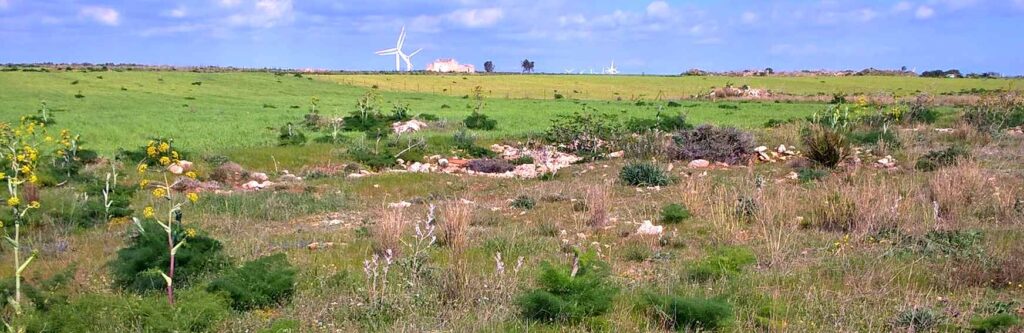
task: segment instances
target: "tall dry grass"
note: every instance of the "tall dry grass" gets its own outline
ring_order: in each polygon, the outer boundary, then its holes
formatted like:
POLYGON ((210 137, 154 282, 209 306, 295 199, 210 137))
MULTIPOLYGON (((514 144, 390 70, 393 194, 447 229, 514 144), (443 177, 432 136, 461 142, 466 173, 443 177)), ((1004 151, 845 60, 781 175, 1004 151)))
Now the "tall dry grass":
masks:
POLYGON ((442 206, 442 220, 440 221, 441 235, 441 240, 444 246, 450 249, 454 255, 460 254, 467 248, 468 244, 467 234, 471 219, 471 209, 468 204, 457 202, 451 202, 442 206))
POLYGON ((610 195, 610 189, 608 185, 603 184, 587 187, 585 201, 588 208, 589 216, 587 220, 587 225, 594 228, 602 228, 608 225, 609 219, 610 195))
POLYGON ((401 237, 407 226, 404 209, 400 208, 389 208, 385 207, 380 212, 377 221, 371 228, 372 246, 374 252, 380 255, 385 255, 388 250, 391 250, 393 254, 397 256, 401 251, 401 237))

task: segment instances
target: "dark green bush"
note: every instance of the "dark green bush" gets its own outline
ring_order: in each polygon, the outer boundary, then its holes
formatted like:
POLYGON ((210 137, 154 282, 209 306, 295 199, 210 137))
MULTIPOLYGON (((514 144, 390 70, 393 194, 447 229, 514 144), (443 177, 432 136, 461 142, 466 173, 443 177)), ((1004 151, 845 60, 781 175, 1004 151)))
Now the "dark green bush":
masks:
POLYGON ((702 159, 732 164, 743 163, 750 159, 753 153, 754 138, 751 134, 731 127, 716 127, 709 125, 702 125, 693 129, 677 131, 673 136, 672 157, 678 160, 689 160, 702 159))
POLYGON ((519 297, 518 302, 522 315, 527 319, 548 322, 579 322, 585 319, 603 314, 611 309, 614 298, 618 292, 618 288, 614 287, 609 279, 610 269, 606 263, 599 261, 593 253, 589 252, 580 256, 578 268, 575 276, 571 275, 572 267, 556 267, 548 263, 542 263, 541 268, 541 274, 538 279, 539 288, 530 291, 519 297))
POLYGON ((702 282, 738 274, 744 266, 752 264, 756 262, 756 257, 751 249, 743 247, 732 247, 731 246, 717 249, 702 259, 689 266, 689 277, 694 280, 702 282))
POLYGON ((297 270, 290 265, 285 254, 280 253, 248 262, 238 268, 231 270, 209 284, 208 290, 212 292, 226 292, 230 297, 232 307, 238 310, 244 310, 271 307, 286 302, 293 294, 295 290, 295 275, 297 270))
POLYGON ((674 203, 664 206, 661 211, 661 222, 668 224, 672 224, 681 222, 691 217, 691 213, 685 205, 674 203))
POLYGON ((966 147, 955 145, 942 150, 931 151, 918 159, 915 165, 915 169, 922 171, 934 171, 942 167, 951 166, 961 159, 965 159, 970 157, 970 152, 966 147))
POLYGON ((535 207, 536 203, 534 199, 530 197, 525 195, 521 195, 511 202, 511 207, 521 209, 529 210, 535 207))
POLYGON ((378 170, 390 167, 397 164, 397 157, 392 154, 386 149, 382 149, 377 151, 365 146, 356 146, 348 150, 348 153, 354 160, 371 169, 378 170))
POLYGON ((748 196, 742 196, 737 199, 736 207, 735 205, 734 209, 734 213, 737 218, 744 221, 749 222, 755 218, 760 207, 757 201, 754 197, 748 196))
POLYGON ((865 146, 875 147, 878 149, 897 149, 902 148, 902 145, 894 131, 886 129, 873 128, 868 130, 852 131, 847 134, 851 142, 858 145, 865 146))
POLYGON ((127 295, 84 294, 67 303, 61 304, 48 311, 39 311, 28 314, 25 324, 28 332, 204 332, 213 331, 218 323, 227 317, 230 313, 227 300, 219 296, 195 289, 184 289, 177 292, 175 306, 171 306, 163 295, 144 297, 127 295))
POLYGON ((642 304, 655 319, 664 324, 666 328, 681 331, 713 331, 726 326, 731 322, 733 315, 733 310, 731 305, 723 301, 693 297, 683 297, 671 295, 658 295, 649 293, 644 296, 642 304))
POLYGON ((482 113, 475 111, 469 115, 463 122, 466 128, 478 130, 494 130, 496 127, 497 121, 489 118, 488 116, 482 113))
POLYGON ((623 167, 619 175, 619 179, 625 184, 633 186, 666 186, 672 183, 672 179, 666 170, 659 166, 649 162, 631 162, 623 167))
POLYGON ((970 320, 970 327, 971 331, 980 333, 1005 332, 1020 324, 1020 320, 1018 316, 1010 313, 1001 313, 992 315, 975 317, 970 320))
POLYGON ((805 156, 817 165, 823 167, 830 168, 834 168, 848 156, 851 152, 849 140, 844 131, 839 129, 819 124, 810 124, 803 132, 801 136, 802 141, 805 147, 805 156))
POLYGON ((683 114, 671 115, 663 115, 659 113, 653 119, 643 118, 631 118, 626 124, 626 128, 629 132, 638 133, 653 130, 658 130, 668 132, 679 130, 693 128, 686 120, 686 118, 683 114))
POLYGON ((307 139, 304 133, 303 133, 291 123, 288 123, 280 128, 280 132, 278 138, 278 143, 280 146, 297 145, 302 145, 306 143, 307 139))
POLYGON ((600 113, 596 109, 583 105, 583 112, 577 112, 571 115, 561 115, 552 120, 552 126, 545 132, 545 136, 548 141, 559 145, 566 150, 591 159, 596 158, 612 151, 612 144, 618 141, 624 131, 623 127, 615 118, 613 114, 600 113))
POLYGON ((441 120, 439 119, 441 118, 436 115, 428 113, 421 113, 416 116, 416 118, 427 122, 432 121, 436 121, 441 120))
MULTIPOLYGON (((109 264, 115 285, 128 291, 143 292, 162 289, 166 286, 160 272, 168 269, 170 261, 167 235, 159 224, 152 221, 146 221, 142 223, 144 231, 136 233, 129 242, 128 246, 119 250, 116 257, 109 264)), ((196 278, 205 273, 216 271, 225 266, 229 260, 222 252, 221 242, 203 235, 199 234, 187 239, 185 244, 177 250, 174 280, 174 287, 184 288, 196 278)), ((175 222, 173 232, 175 244, 185 236, 184 230, 175 222)))
POLYGON ((900 331, 921 332, 928 332, 940 324, 944 318, 941 313, 929 308, 915 308, 908 310, 902 311, 893 319, 892 326, 900 331))

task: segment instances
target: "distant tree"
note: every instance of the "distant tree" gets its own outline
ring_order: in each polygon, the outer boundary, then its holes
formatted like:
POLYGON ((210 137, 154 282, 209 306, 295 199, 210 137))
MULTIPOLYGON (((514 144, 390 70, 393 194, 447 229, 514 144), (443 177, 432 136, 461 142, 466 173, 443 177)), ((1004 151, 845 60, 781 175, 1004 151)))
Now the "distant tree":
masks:
POLYGON ((764 70, 764 71, 767 75, 771 75, 774 74, 774 70, 770 67, 769 67, 764 70))
POLYGON ((484 64, 484 68, 485 72, 490 73, 492 73, 494 70, 494 65, 492 61, 486 61, 484 64))
POLYGON ((901 69, 902 72, 906 72, 907 71, 907 67, 906 66, 902 66, 901 69))
POLYGON ((534 62, 529 60, 530 59, 524 59, 522 62, 521 67, 522 65, 522 71, 525 73, 532 73, 534 68, 534 62))

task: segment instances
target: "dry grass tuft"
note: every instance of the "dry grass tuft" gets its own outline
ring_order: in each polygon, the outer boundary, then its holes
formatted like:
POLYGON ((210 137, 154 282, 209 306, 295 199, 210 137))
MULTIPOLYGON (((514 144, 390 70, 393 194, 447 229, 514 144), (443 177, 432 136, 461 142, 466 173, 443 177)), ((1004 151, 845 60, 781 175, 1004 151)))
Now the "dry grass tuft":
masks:
POLYGON ((451 202, 442 206, 442 220, 440 221, 441 235, 441 242, 454 253, 453 255, 461 254, 466 248, 468 244, 467 234, 471 219, 471 208, 466 204, 459 202, 451 202))
POLYGON ((607 225, 609 220, 609 211, 610 198, 609 187, 603 184, 590 187, 586 190, 586 197, 585 199, 590 215, 587 221, 588 226, 595 228, 601 228, 607 225))
POLYGON ((396 257, 400 251, 401 243, 401 236, 407 226, 404 216, 404 209, 398 208, 383 208, 377 221, 372 227, 371 232, 373 242, 372 246, 375 253, 383 255, 390 249, 396 257))
POLYGON ((976 162, 968 161, 961 161, 957 165, 938 170, 928 184, 930 197, 937 206, 937 216, 941 225, 948 227, 952 224, 965 218, 973 210, 979 206, 988 203, 990 187, 987 174, 976 162))

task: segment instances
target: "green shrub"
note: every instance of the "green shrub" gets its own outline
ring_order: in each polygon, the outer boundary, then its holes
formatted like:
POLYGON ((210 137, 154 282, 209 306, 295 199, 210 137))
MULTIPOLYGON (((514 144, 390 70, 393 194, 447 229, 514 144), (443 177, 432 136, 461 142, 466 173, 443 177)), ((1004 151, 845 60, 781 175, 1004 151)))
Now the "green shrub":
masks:
POLYGON ((526 195, 522 195, 513 200, 510 207, 527 210, 535 208, 536 203, 534 199, 526 195))
POLYGON ((534 164, 535 162, 534 158, 528 155, 524 155, 510 161, 513 165, 517 165, 534 164))
POLYGON ((935 230, 927 232, 924 237, 917 242, 918 249, 922 254, 932 256, 936 255, 960 258, 968 258, 981 259, 984 255, 985 250, 984 245, 984 235, 981 231, 973 230, 935 230))
POLYGON ((654 256, 654 252, 651 248, 650 244, 643 240, 633 240, 628 242, 622 247, 621 254, 623 259, 636 262, 642 262, 654 256))
POLYGON ((392 154, 386 149, 375 151, 367 146, 358 146, 358 145, 348 150, 348 154, 352 157, 352 159, 371 169, 378 170, 390 167, 397 164, 397 157, 392 154))
POLYGON ((287 301, 295 291, 295 277, 296 271, 287 260, 286 254, 279 253, 248 262, 240 267, 230 271, 215 280, 209 285, 208 290, 212 292, 226 292, 230 297, 232 307, 238 310, 244 310, 270 307, 287 301))
POLYGON ((673 135, 672 158, 679 160, 689 160, 702 159, 733 164, 741 163, 749 160, 754 152, 753 147, 754 139, 751 134, 731 127, 715 127, 711 125, 702 125, 692 129, 678 131, 673 135))
POLYGON ((810 167, 802 168, 797 170, 797 179, 803 183, 807 183, 816 181, 821 180, 828 177, 830 173, 826 170, 810 167))
POLYGON ((1002 94, 989 96, 984 97, 981 102, 965 109, 962 118, 965 123, 977 129, 978 131, 988 133, 996 133, 1006 128, 1024 125, 1024 104, 1016 93, 1006 93, 1002 94))
POLYGON ((88 195, 88 199, 83 208, 83 215, 77 226, 88 227, 99 224, 103 224, 114 218, 124 217, 128 217, 133 214, 133 210, 130 205, 137 188, 136 186, 124 186, 116 184, 112 184, 108 196, 111 204, 109 208, 105 206, 103 192, 106 187, 106 181, 97 180, 87 185, 85 191, 88 195))
POLYGON ((736 207, 735 205, 734 209, 734 213, 737 218, 741 220, 749 222, 754 220, 756 218, 758 211, 760 207, 758 203, 754 197, 748 196, 742 196, 737 199, 736 207))
POLYGON ((584 105, 583 112, 577 112, 571 115, 560 115, 552 120, 552 126, 544 133, 547 141, 557 144, 564 149, 590 159, 594 159, 612 151, 612 143, 617 142, 625 131, 613 114, 600 113, 594 108, 584 105))
POLYGON ((649 162, 631 162, 623 167, 619 175, 619 179, 625 184, 633 186, 666 186, 674 182, 667 171, 659 166, 649 162))
POLYGON ((751 249, 743 247, 722 247, 709 254, 704 258, 690 265, 689 270, 689 277, 696 281, 702 282, 738 274, 744 266, 752 264, 756 262, 756 257, 751 249))
POLYGON ((892 326, 902 331, 917 332, 927 332, 941 324, 943 317, 941 313, 929 308, 915 308, 908 310, 902 311, 893 319, 892 326))
POLYGON ((497 121, 489 118, 488 116, 482 113, 473 111, 467 118, 465 118, 463 122, 466 128, 478 130, 494 130, 496 127, 497 121))
POLYGON ((970 152, 966 147, 955 145, 942 150, 931 151, 918 159, 915 165, 915 169, 922 171, 934 171, 942 167, 950 166, 954 164, 958 161, 970 157, 970 152))
POLYGON ((280 132, 278 138, 278 145, 282 146, 295 145, 304 145, 307 141, 305 134, 300 131, 291 123, 288 123, 280 128, 280 132))
POLYGON ((580 256, 578 262, 578 269, 575 276, 571 275, 572 267, 556 267, 548 263, 543 263, 540 268, 541 273, 538 279, 539 288, 529 291, 518 298, 518 304, 522 314, 526 319, 548 322, 579 322, 588 318, 603 314, 611 309, 614 298, 618 292, 609 279, 610 269, 607 264, 596 259, 592 251, 580 256))
MULTIPOLYGON (((119 250, 116 257, 109 264, 115 285, 124 289, 136 292, 143 292, 162 289, 166 287, 160 272, 168 269, 170 261, 167 235, 159 224, 152 221, 142 222, 143 231, 136 233, 129 242, 128 246, 119 250)), ((216 271, 228 263, 227 257, 221 252, 222 246, 219 241, 203 235, 198 234, 188 238, 183 246, 177 250, 173 286, 180 288, 187 287, 192 280, 205 273, 216 271)), ((174 224, 174 243, 187 236, 178 224, 174 224)))
POLYGON ((679 130, 693 128, 686 120, 686 117, 681 114, 671 116, 667 115, 661 115, 660 112, 653 119, 647 118, 632 118, 625 124, 627 131, 634 133, 639 133, 654 130, 658 130, 668 132, 679 130))
POLYGON ((416 118, 426 122, 435 121, 439 121, 440 119, 441 118, 436 115, 428 113, 421 113, 416 116, 416 118))
POLYGON ((733 315, 732 306, 724 301, 692 297, 683 297, 671 295, 666 296, 649 293, 644 296, 642 304, 655 319, 664 324, 666 328, 681 331, 713 331, 726 326, 731 322, 733 315))
POLYGON ((877 129, 853 131, 847 134, 851 142, 858 145, 875 147, 878 149, 897 149, 902 148, 902 145, 894 131, 886 129, 877 129))
POLYGON ((691 217, 691 214, 687 207, 681 204, 675 203, 664 206, 661 211, 661 222, 668 224, 672 224, 681 222, 691 217))
POLYGON ((805 148, 805 156, 817 165, 823 167, 830 168, 834 168, 848 156, 851 151, 849 139, 844 133, 845 131, 819 124, 811 124, 802 132, 801 139, 805 148))
POLYGON ((992 315, 975 317, 970 320, 970 329, 974 332, 982 333, 999 332, 1005 332, 1020 324, 1020 319, 1016 315, 1008 313, 1001 313, 992 315))

